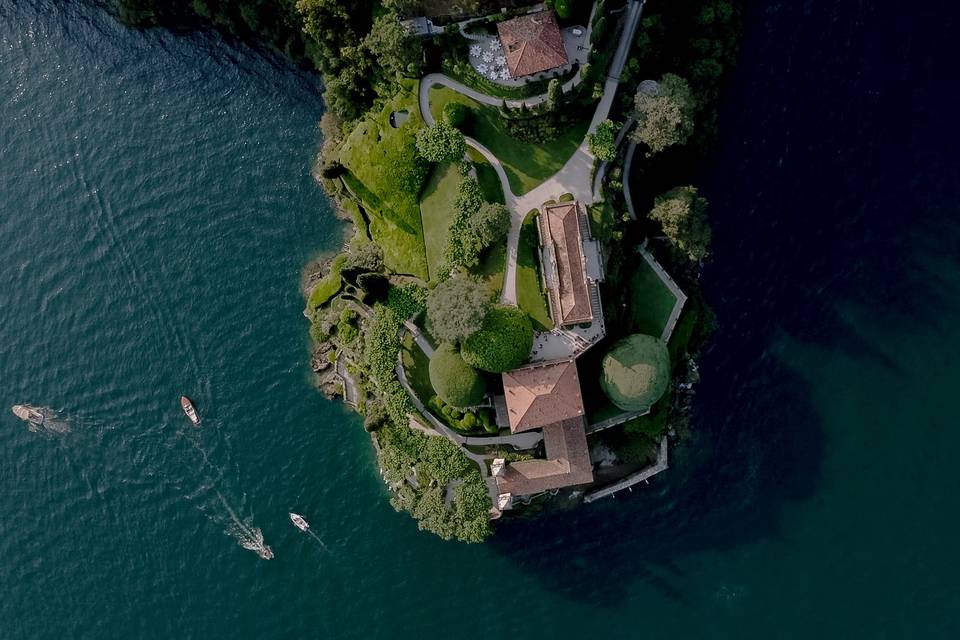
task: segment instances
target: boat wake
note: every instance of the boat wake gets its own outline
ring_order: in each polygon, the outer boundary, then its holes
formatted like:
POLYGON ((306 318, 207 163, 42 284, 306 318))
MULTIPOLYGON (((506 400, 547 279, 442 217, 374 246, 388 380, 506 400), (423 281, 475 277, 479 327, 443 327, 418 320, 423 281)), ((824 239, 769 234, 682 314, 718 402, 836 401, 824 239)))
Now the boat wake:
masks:
POLYGON ((252 525, 252 518, 241 519, 228 503, 222 494, 217 490, 217 495, 222 505, 229 515, 232 521, 228 526, 225 532, 229 535, 237 539, 239 545, 244 548, 255 552, 263 559, 268 560, 274 557, 271 547, 266 544, 261 529, 252 525))
POLYGON ((28 405, 14 405, 11 410, 17 417, 27 423, 27 427, 30 432, 51 435, 64 435, 71 432, 70 423, 66 420, 61 418, 53 410, 46 407, 35 407, 28 405))

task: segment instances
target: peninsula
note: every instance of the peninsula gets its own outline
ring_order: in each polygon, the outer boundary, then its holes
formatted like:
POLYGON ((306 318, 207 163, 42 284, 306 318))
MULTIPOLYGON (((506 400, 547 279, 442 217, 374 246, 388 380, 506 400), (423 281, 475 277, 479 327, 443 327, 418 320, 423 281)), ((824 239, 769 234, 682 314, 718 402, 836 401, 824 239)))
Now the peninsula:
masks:
MULTIPOLYGON (((553 0, 538 5, 515 0, 418 0, 278 2, 272 19, 261 3, 194 1, 193 11, 236 33, 258 32, 288 54, 310 61, 323 75, 326 112, 321 122, 324 140, 314 173, 354 231, 339 254, 308 266, 304 289, 318 385, 363 414, 392 503, 436 535, 477 543, 493 533, 495 520, 602 499, 667 470, 670 447, 682 439, 698 374, 695 357, 713 321, 697 284, 710 239, 705 200, 690 183, 714 135, 715 103, 722 80, 735 58, 740 7, 727 0, 553 0)), ((126 13, 142 23, 160 19, 162 11, 145 0, 125 0, 126 13)))

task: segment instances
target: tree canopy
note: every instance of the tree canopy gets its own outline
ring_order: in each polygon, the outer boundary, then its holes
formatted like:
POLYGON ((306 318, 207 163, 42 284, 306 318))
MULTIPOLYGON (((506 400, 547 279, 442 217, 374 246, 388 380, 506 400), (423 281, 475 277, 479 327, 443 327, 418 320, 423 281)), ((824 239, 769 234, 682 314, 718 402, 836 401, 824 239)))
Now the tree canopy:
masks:
POLYGON ((600 161, 612 161, 616 155, 616 136, 619 129, 619 125, 611 120, 607 119, 600 123, 597 127, 595 131, 588 136, 588 144, 591 151, 600 161))
POLYGON ((413 77, 418 76, 422 70, 423 60, 422 40, 408 33, 396 14, 387 12, 377 18, 373 23, 371 30, 364 40, 365 45, 388 74, 413 77))
POLYGON ((523 364, 529 357, 533 342, 533 326, 527 314, 518 308, 510 306, 495 306, 487 315, 480 330, 472 334, 464 341, 461 354, 465 362, 479 369, 497 373, 509 371, 523 364))
POLYGON ((457 267, 471 268, 477 265, 482 252, 491 245, 504 241, 509 231, 511 222, 511 213, 503 204, 485 202, 482 190, 476 179, 469 177, 461 181, 453 206, 453 220, 449 229, 448 239, 444 257, 450 268, 457 267))
POLYGON ((483 398, 485 391, 484 380, 473 367, 466 363, 453 345, 446 343, 440 345, 429 362, 429 375, 431 384, 439 397, 449 404, 455 407, 468 407, 478 404, 483 398))
POLYGON ((696 102, 687 81, 676 75, 667 73, 660 79, 656 92, 641 90, 635 95, 635 116, 638 124, 630 137, 636 142, 645 144, 649 149, 648 156, 658 153, 671 146, 686 143, 693 131, 696 102))
POLYGON ((463 134, 448 122, 444 120, 440 120, 430 127, 419 130, 416 135, 416 144, 419 155, 428 161, 438 163, 455 161, 463 158, 466 152, 466 146, 463 134))
POLYGON ((635 411, 647 409, 663 395, 669 385, 670 377, 669 353, 666 344, 658 338, 642 334, 634 334, 617 342, 603 358, 601 384, 605 393, 614 404, 625 411, 635 411))
POLYGON ((480 329, 491 305, 490 292, 486 285, 475 277, 459 274, 440 283, 430 293, 427 299, 427 316, 431 333, 439 340, 443 342, 455 343, 463 340, 480 329))
POLYGON ((675 188, 657 197, 654 206, 649 215, 651 219, 660 222, 664 233, 674 246, 692 261, 699 261, 707 256, 712 234, 706 216, 707 200, 699 195, 697 189, 691 186, 684 186, 675 188))

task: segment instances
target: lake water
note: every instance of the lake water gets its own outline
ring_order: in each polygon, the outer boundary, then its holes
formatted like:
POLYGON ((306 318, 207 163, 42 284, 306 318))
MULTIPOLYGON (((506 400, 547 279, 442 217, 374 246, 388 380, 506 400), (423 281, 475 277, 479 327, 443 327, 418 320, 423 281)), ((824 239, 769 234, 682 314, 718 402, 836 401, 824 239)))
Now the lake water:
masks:
POLYGON ((854 2, 754 3, 747 15, 742 57, 722 106, 720 143, 700 184, 711 205, 716 240, 704 283, 721 325, 703 360, 694 438, 651 485, 562 517, 511 523, 485 546, 442 542, 391 509, 359 418, 312 391, 299 281, 304 262, 341 244, 344 230, 309 174, 322 110, 317 80, 277 58, 209 36, 129 31, 96 7, 66 2, 1 0, 0 10, 0 405, 28 402, 56 408, 73 430, 56 438, 30 432, 3 407, 0 434, 0 638, 448 638, 549 637, 660 638, 958 637, 957 464, 960 442, 954 410, 960 391, 960 182, 953 38, 959 24, 953 5, 854 2), (262 529, 277 558, 265 563, 236 543, 236 521, 262 529), (189 428, 177 404, 180 393, 192 395, 204 417, 202 430, 189 428), (307 515, 326 546, 299 534, 288 522, 290 509, 307 515))

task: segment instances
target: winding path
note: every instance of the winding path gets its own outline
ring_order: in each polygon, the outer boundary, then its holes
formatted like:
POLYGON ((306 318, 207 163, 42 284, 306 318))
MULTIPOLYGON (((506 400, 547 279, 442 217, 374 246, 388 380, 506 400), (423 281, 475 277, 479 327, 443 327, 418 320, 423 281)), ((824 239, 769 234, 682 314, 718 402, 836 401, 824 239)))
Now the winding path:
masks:
MULTIPOLYGON (((586 206, 595 201, 591 175, 595 160, 585 136, 579 147, 558 172, 527 193, 518 196, 512 192, 508 178, 502 164, 496 156, 475 139, 466 136, 466 143, 482 154, 495 170, 501 183, 506 205, 511 210, 511 226, 507 239, 505 278, 501 296, 501 303, 517 305, 516 284, 517 260, 520 228, 527 211, 539 208, 546 200, 555 199, 565 193, 569 193, 586 206)), ((603 90, 586 134, 592 133, 600 123, 608 117, 613 104, 622 71, 641 17, 645 0, 629 2, 624 27, 603 90)), ((418 98, 421 114, 428 127, 436 122, 430 109, 429 93, 433 86, 444 86, 484 104, 500 107, 502 100, 473 89, 443 74, 435 73, 423 77, 420 82, 418 98)), ((530 106, 546 101, 546 93, 522 101, 530 106)), ((580 71, 564 85, 565 91, 580 82, 580 71)), ((506 101, 509 106, 520 106, 520 101, 506 101)))

